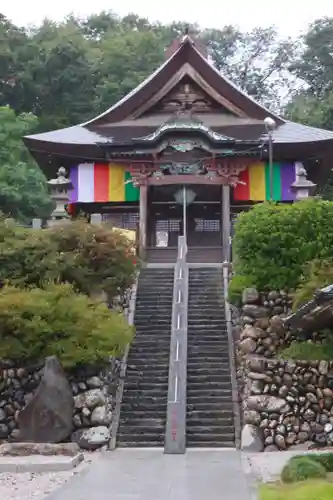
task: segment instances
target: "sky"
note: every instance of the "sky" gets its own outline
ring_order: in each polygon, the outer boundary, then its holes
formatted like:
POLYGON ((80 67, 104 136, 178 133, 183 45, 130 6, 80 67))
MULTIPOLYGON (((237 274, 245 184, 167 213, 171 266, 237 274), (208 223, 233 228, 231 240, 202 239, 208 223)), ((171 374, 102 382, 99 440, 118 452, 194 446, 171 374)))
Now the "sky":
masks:
POLYGON ((58 21, 62 20, 65 16, 71 13, 84 17, 93 13, 98 13, 104 10, 112 10, 121 15, 136 13, 153 21, 170 22, 175 20, 195 23, 208 28, 217 28, 230 24, 236 25, 245 30, 249 30, 254 27, 275 25, 278 29, 282 36, 296 36, 305 31, 308 25, 316 19, 327 16, 333 18, 333 0, 260 0, 234 0, 230 1, 216 0, 207 0, 203 2, 194 0, 160 0, 156 2, 152 0, 121 0, 115 4, 109 0, 55 0, 51 1, 39 0, 2 0, 0 11, 18 25, 38 24, 46 17, 58 21))

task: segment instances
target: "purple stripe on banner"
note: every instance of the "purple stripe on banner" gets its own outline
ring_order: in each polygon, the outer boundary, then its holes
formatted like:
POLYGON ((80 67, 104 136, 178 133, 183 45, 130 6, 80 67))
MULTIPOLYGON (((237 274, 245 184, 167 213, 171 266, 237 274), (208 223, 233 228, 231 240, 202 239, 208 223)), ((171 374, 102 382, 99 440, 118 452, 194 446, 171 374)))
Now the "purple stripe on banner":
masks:
POLYGON ((296 177, 296 168, 294 164, 282 164, 280 167, 281 177, 282 199, 282 201, 292 201, 295 199, 295 195, 292 190, 290 186, 295 181, 296 177))
POLYGON ((78 165, 74 166, 73 165, 70 169, 70 179, 72 183, 73 187, 73 190, 71 190, 70 195, 70 202, 77 202, 78 198, 78 165))

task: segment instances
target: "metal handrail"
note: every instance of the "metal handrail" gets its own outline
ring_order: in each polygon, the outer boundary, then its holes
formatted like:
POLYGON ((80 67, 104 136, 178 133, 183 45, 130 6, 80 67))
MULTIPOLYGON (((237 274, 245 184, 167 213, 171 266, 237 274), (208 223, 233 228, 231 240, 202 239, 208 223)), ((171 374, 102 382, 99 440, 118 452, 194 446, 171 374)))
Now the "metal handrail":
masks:
POLYGON ((170 454, 183 454, 186 450, 186 387, 187 357, 187 327, 188 293, 188 265, 186 261, 187 248, 185 236, 178 237, 178 252, 177 261, 175 266, 172 315, 169 367, 168 392, 167 414, 166 421, 165 441, 164 452, 170 454))

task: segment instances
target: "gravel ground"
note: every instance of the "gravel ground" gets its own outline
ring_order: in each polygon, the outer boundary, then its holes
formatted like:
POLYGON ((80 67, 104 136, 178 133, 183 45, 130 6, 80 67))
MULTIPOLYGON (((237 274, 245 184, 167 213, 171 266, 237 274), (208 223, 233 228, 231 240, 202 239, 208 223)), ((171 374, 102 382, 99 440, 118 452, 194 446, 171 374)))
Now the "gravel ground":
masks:
POLYGON ((47 496, 65 483, 73 476, 82 472, 92 461, 97 459, 100 455, 99 451, 94 453, 85 453, 85 460, 77 467, 71 471, 38 474, 34 473, 18 473, 14 474, 4 473, 0 473, 0 500, 46 500, 47 496))

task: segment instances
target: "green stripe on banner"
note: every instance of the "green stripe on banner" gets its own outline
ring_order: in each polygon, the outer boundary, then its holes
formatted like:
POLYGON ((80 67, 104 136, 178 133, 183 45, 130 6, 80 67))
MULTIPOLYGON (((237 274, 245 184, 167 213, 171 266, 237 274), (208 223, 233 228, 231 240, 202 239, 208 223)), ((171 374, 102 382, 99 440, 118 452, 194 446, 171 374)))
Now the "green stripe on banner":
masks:
MULTIPOLYGON (((278 163, 273 163, 273 177, 272 175, 273 181, 273 201, 281 201, 282 195, 281 172, 280 174, 281 165, 278 163)), ((265 165, 265 184, 266 200, 270 200, 270 184, 269 165, 267 162, 265 165)))
POLYGON ((125 201, 130 202, 134 202, 139 200, 139 188, 133 185, 133 181, 131 183, 132 177, 131 173, 126 171, 125 174, 125 201))

